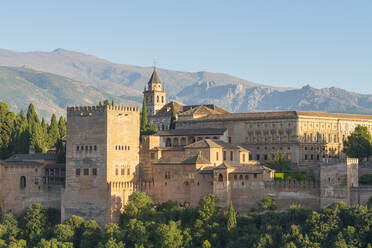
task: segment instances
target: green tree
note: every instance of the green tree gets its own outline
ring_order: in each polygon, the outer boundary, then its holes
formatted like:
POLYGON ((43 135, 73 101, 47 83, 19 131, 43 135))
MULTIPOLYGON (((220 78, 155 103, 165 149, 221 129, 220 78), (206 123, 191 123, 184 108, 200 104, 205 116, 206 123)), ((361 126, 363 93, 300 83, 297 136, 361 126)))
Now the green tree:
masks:
POLYGON ((15 132, 13 136, 13 148, 12 148, 14 153, 20 153, 25 154, 23 153, 28 153, 29 149, 29 142, 28 123, 23 111, 22 109, 19 114, 17 116, 15 122, 15 132))
POLYGON ((148 123, 144 132, 142 133, 146 135, 151 135, 157 133, 158 131, 157 127, 152 123, 148 123))
POLYGON ((34 107, 31 103, 28 108, 27 115, 28 126, 29 138, 29 149, 31 149, 35 151, 36 152, 42 152, 46 150, 46 146, 45 139, 43 134, 43 130, 41 124, 34 107))
POLYGON ((228 232, 232 232, 236 228, 237 224, 236 217, 236 213, 233 207, 232 201, 230 201, 230 202, 227 214, 226 213, 227 223, 226 225, 228 232))
POLYGON ((20 230, 18 227, 18 222, 15 216, 10 212, 8 213, 6 213, 3 217, 1 223, 5 228, 6 231, 4 236, 3 237, 6 241, 15 240, 15 239, 20 231, 20 230))
POLYGON ((105 106, 109 106, 110 104, 108 99, 106 99, 105 101, 104 99, 103 105, 105 106))
POLYGON ((111 105, 112 106, 114 106, 114 100, 112 98, 111 105))
POLYGON ((280 172, 289 170, 290 160, 289 161, 286 157, 286 154, 283 152, 277 151, 271 154, 270 155, 270 159, 268 163, 268 167, 269 167, 276 170, 276 171, 280 172))
POLYGON ((64 117, 62 116, 61 115, 58 122, 58 126, 60 137, 63 138, 66 134, 66 121, 64 117))
POLYGON ((85 222, 84 223, 82 227, 82 233, 80 243, 80 248, 87 248, 94 247, 98 245, 102 238, 102 234, 101 230, 99 226, 96 222, 95 220, 89 220, 85 222))
POLYGON ((73 243, 69 242, 61 242, 56 239, 47 240, 43 238, 35 247, 38 248, 73 248, 73 243))
POLYGON ((344 142, 344 147, 343 152, 348 156, 354 158, 362 159, 367 157, 372 154, 372 139, 367 127, 362 126, 358 125, 348 138, 344 142))
POLYGON ((208 240, 204 240, 202 244, 202 248, 211 248, 212 247, 210 242, 208 240))
POLYGON ((53 230, 53 237, 55 237, 58 241, 65 242, 72 242, 74 241, 75 231, 73 226, 65 224, 59 224, 55 226, 53 230))
POLYGON ((212 222, 216 221, 220 213, 221 209, 219 206, 219 202, 218 198, 214 195, 212 194, 208 194, 210 195, 205 196, 200 200, 197 208, 197 212, 199 217, 202 221, 208 222, 212 222))
POLYGON ((175 129, 175 122, 177 118, 177 114, 173 104, 171 106, 171 111, 172 115, 171 116, 170 125, 169 129, 175 129))
POLYGON ((141 114, 140 118, 141 116, 140 123, 140 129, 141 133, 144 133, 146 130, 148 124, 147 107, 146 100, 144 96, 143 101, 141 114))
POLYGON ((79 247, 81 238, 83 232, 83 228, 85 221, 85 219, 79 216, 73 215, 62 224, 70 226, 74 233, 73 241, 74 245, 74 247, 79 247))
POLYGON ((128 200, 128 204, 125 206, 125 210, 123 214, 122 215, 122 221, 129 220, 127 219, 134 218, 147 221, 148 217, 149 217, 153 215, 155 211, 154 206, 154 204, 151 198, 146 195, 146 193, 138 191, 136 191, 130 195, 128 200))
POLYGON ((20 239, 22 240, 16 240, 9 242, 9 246, 8 244, 7 248, 24 248, 28 245, 27 244, 26 240, 20 239))
POLYGON ((50 124, 48 130, 48 147, 52 148, 56 146, 57 142, 61 137, 59 131, 59 129, 57 121, 55 114, 53 114, 51 118, 50 124))
POLYGON ((264 198, 262 200, 258 201, 258 204, 260 208, 260 210, 275 210, 276 208, 275 202, 273 197, 269 195, 264 195, 264 198))
POLYGON ((124 243, 120 241, 118 242, 116 242, 118 241, 112 238, 111 238, 103 244, 102 241, 99 245, 98 248, 124 248, 124 243))
POLYGON ((8 105, 4 102, 0 102, 0 159, 4 159, 12 155, 12 138, 15 130, 14 126, 14 121, 16 120, 16 116, 13 112, 8 109, 8 105))
POLYGON ((31 205, 27 208, 23 217, 24 230, 28 240, 31 242, 29 243, 34 245, 38 243, 38 241, 42 238, 46 231, 48 227, 48 223, 47 219, 46 210, 40 203, 36 203, 31 205))
POLYGON ((170 221, 168 225, 164 224, 160 224, 156 229, 156 234, 157 238, 156 247, 165 248, 174 248, 181 247, 182 245, 182 232, 178 227, 177 223, 173 221, 170 221))
POLYGON ((101 101, 100 100, 98 106, 102 107, 103 106, 101 101))

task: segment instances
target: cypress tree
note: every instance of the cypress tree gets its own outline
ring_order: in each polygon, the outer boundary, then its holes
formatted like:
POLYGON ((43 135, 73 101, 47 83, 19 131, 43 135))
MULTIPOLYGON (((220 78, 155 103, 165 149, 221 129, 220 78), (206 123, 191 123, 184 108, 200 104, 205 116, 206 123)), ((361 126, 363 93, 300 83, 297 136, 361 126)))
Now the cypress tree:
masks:
POLYGON ((0 102, 0 158, 6 158, 12 155, 12 139, 14 132, 14 122, 16 118, 15 112, 9 111, 8 106, 5 102, 0 102))
POLYGON ((227 220, 227 228, 228 232, 230 232, 236 228, 237 224, 236 217, 236 213, 233 207, 232 202, 233 201, 230 201, 228 211, 226 216, 227 220))
POLYGON ((59 119, 58 123, 59 133, 61 138, 63 138, 66 134, 66 121, 64 117, 62 115, 59 119))
POLYGON ((15 133, 13 139, 13 149, 14 153, 27 153, 28 151, 29 143, 28 123, 23 111, 22 109, 18 115, 17 115, 15 123, 15 133))
POLYGON ((102 107, 103 106, 101 102, 102 101, 99 101, 99 105, 98 106, 102 107))
POLYGON ((48 145, 48 139, 49 141, 48 134, 48 128, 44 118, 43 116, 41 122, 42 133, 42 137, 44 144, 48 145))
POLYGON ((45 151, 46 147, 45 140, 43 136, 43 130, 36 112, 32 103, 31 105, 30 103, 27 113, 28 128, 29 136, 29 149, 31 149, 35 151, 36 152, 41 152, 45 151))
POLYGON ((104 100, 103 105, 105 106, 109 106, 110 105, 108 100, 106 100, 108 99, 104 100))
POLYGON ((114 106, 114 100, 112 98, 112 102, 111 105, 114 106))
POLYGON ((172 103, 171 109, 172 113, 171 117, 170 126, 169 128, 171 129, 175 129, 175 122, 177 118, 177 114, 175 110, 174 106, 172 103))
POLYGON ((145 132, 147 128, 148 124, 147 107, 146 100, 147 99, 143 98, 142 110, 141 112, 140 127, 141 133, 145 132))
POLYGON ((55 114, 53 114, 51 118, 50 127, 49 125, 48 132, 48 147, 51 147, 49 148, 55 147, 55 146, 57 142, 60 138, 60 135, 58 125, 55 114))

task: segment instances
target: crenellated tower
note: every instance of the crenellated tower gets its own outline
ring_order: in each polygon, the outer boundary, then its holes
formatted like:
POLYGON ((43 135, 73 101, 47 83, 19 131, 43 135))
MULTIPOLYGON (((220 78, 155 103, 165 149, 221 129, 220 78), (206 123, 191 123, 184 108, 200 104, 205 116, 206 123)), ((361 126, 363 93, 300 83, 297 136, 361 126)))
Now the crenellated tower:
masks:
POLYGON ((62 201, 61 212, 62 222, 73 215, 78 215, 88 219, 94 219, 102 226, 112 222, 117 223, 130 194, 137 189, 139 170, 139 109, 134 107, 114 106, 94 106, 90 107, 67 107, 67 129, 66 160, 66 183, 62 201))
POLYGON ((147 89, 145 85, 144 92, 144 96, 146 100, 148 116, 154 116, 166 103, 166 92, 158 75, 156 68, 154 66, 154 69, 150 79, 147 86, 147 89))

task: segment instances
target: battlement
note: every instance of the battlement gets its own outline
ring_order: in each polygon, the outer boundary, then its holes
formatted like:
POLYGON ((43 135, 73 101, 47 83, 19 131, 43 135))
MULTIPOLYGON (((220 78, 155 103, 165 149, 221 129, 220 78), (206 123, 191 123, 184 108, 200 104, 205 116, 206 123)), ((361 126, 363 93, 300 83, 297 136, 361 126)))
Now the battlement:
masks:
POLYGON ((265 188, 320 188, 320 186, 318 182, 313 181, 309 180, 305 181, 289 180, 284 180, 286 181, 266 181, 265 184, 265 188))
POLYGON ((96 112, 113 111, 117 111, 136 112, 140 112, 140 110, 138 107, 122 106, 113 106, 107 105, 105 106, 77 106, 67 107, 67 112, 70 113, 92 112, 96 112))

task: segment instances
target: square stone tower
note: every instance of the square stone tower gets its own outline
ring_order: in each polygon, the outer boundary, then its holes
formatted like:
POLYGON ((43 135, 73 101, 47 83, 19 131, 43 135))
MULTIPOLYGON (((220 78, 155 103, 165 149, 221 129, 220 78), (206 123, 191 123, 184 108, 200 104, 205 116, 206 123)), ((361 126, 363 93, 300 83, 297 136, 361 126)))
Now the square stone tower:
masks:
POLYGON ((87 219, 94 219, 102 226, 108 223, 119 221, 120 213, 127 202, 129 196, 137 187, 139 168, 139 108, 116 106, 95 106, 91 107, 67 107, 67 133, 66 156, 66 186, 62 198, 61 215, 62 221, 74 215, 82 216, 87 219))
POLYGON ((146 99, 147 109, 148 116, 152 116, 156 115, 159 110, 166 104, 166 91, 164 87, 163 89, 162 83, 158 75, 156 68, 155 67, 152 75, 148 83, 148 87, 144 89, 144 98, 146 99))

